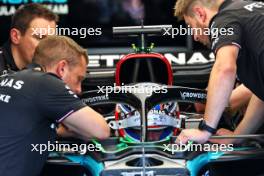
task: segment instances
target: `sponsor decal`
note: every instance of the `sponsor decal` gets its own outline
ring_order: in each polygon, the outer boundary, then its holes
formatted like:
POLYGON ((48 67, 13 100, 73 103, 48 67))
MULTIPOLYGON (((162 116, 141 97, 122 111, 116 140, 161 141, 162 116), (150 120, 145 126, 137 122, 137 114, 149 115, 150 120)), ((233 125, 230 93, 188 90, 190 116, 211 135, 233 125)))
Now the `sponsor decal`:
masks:
POLYGON ((203 93, 191 92, 180 92, 181 98, 184 100, 190 98, 191 98, 206 99, 207 95, 208 94, 203 93))
POLYGON ((0 101, 5 103, 9 103, 9 102, 11 98, 11 96, 2 94, 0 94, 0 101))
POLYGON ((13 88, 17 90, 18 90, 22 88, 24 84, 24 81, 20 80, 17 80, 17 81, 13 79, 3 79, 2 81, 1 79, 0 86, 1 87, 8 87, 13 88))
POLYGON ((109 100, 109 98, 107 94, 105 95, 92 97, 83 99, 83 102, 86 103, 93 103, 102 101, 109 100))
MULTIPOLYGON (((178 53, 165 53, 164 55, 172 66, 178 66, 176 65, 182 66, 195 65, 212 63, 215 61, 215 57, 213 53, 211 52, 196 52, 190 53, 180 52, 178 53)), ((89 62, 88 67, 91 68, 114 68, 117 63, 124 55, 125 54, 114 54, 112 55, 89 55, 89 62)))
POLYGON ((245 9, 251 12, 253 12, 255 8, 256 9, 263 8, 264 6, 264 2, 254 2, 249 4, 243 7, 245 8, 245 9))

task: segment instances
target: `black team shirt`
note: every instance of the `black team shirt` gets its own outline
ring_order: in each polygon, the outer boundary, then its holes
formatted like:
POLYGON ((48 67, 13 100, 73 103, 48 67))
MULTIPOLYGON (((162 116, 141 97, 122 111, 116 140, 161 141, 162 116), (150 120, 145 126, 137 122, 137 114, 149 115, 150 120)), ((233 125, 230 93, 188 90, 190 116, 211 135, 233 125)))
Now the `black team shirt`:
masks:
POLYGON ((7 41, 0 49, 0 75, 1 75, 5 74, 9 72, 10 74, 10 72, 19 71, 19 70, 16 65, 11 51, 11 46, 10 41, 7 41))
POLYGON ((52 74, 34 70, 35 69, 27 69, 22 71, 0 77, 0 176, 34 176, 39 174, 46 160, 48 155, 47 151, 41 154, 33 149, 32 144, 47 144, 49 140, 52 143, 55 139, 56 133, 53 123, 59 123, 69 116, 69 115, 85 106, 85 104, 65 85, 63 81, 56 76, 52 74))
POLYGON ((212 31, 218 29, 218 31, 222 28, 222 32, 212 32, 211 35, 211 48, 216 54, 219 48, 223 46, 230 45, 235 45, 240 48, 239 55, 237 61, 237 74, 240 81, 247 87, 257 96, 264 101, 264 2, 257 2, 237 0, 232 1, 228 0, 230 1, 226 1, 220 6, 219 13, 215 15, 211 21, 209 26, 212 31), (225 34, 223 31, 224 30, 228 31, 225 34))

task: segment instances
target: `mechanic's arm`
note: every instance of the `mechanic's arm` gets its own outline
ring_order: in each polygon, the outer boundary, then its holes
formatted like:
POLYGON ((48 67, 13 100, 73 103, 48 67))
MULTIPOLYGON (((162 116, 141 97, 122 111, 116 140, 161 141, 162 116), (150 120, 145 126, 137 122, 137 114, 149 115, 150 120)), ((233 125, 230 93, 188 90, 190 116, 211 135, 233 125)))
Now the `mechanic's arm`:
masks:
POLYGON ((247 110, 243 119, 239 125, 234 132, 235 135, 244 134, 248 134, 256 132, 259 127, 263 124, 264 120, 264 102, 261 100, 255 95, 254 94, 250 100, 247 110))
POLYGON ((104 139, 109 137, 110 135, 110 129, 104 118, 98 113, 89 107, 87 106, 73 113, 64 120, 63 121, 63 125, 65 125, 72 134, 76 133, 78 135, 83 139, 83 138, 88 139, 93 138, 104 139))
MULTIPOLYGON (((229 101, 229 105, 228 106, 225 110, 231 117, 236 114, 239 109, 244 107, 244 106, 248 105, 249 102, 252 95, 252 92, 246 87, 242 84, 241 84, 232 91, 229 101)), ((196 103, 194 105, 197 113, 203 113, 205 110, 205 106, 204 104, 196 103)))
MULTIPOLYGON (((85 141, 87 140, 87 135, 85 136, 80 135, 82 134, 78 134, 74 132, 67 127, 62 123, 60 123, 57 129, 57 135, 60 137, 66 138, 70 137, 77 138, 81 139, 85 141)), ((89 137, 89 139, 91 138, 93 137, 89 137)))
POLYGON ((216 56, 216 60, 211 73, 209 83, 208 90, 206 107, 205 112, 205 120, 208 125, 214 128, 216 128, 217 125, 226 106, 227 107, 228 106, 228 102, 232 91, 236 76, 236 62, 238 55, 239 49, 237 46, 233 45, 226 45, 228 46, 221 47, 218 51, 216 56))
MULTIPOLYGON (((247 110, 243 119, 238 126, 234 132, 230 131, 226 129, 219 129, 217 132, 218 135, 240 135, 254 133, 264 122, 264 102, 260 100, 257 96, 253 95, 252 94, 252 98, 250 100, 247 110)), ((216 143, 225 144, 236 143, 240 143, 241 141, 242 140, 234 139, 214 139, 209 141, 216 143)))
POLYGON ((87 140, 92 138, 91 135, 88 139, 87 137, 89 136, 85 135, 87 136, 84 136, 80 134, 78 134, 74 132, 64 125, 62 124, 64 123, 60 123, 58 128, 57 129, 57 134, 59 137, 68 138, 77 138, 82 140, 87 141, 87 140))
POLYGON ((242 84, 241 84, 233 90, 229 101, 229 106, 228 111, 230 114, 234 114, 235 113, 241 108, 248 104, 252 95, 252 92, 246 87, 242 84))
MULTIPOLYGON (((236 73, 236 60, 238 55, 239 49, 237 46, 231 45, 226 46, 222 47, 218 50, 215 63, 211 72, 208 89, 206 106, 205 113, 205 120, 208 125, 214 128, 216 127, 223 112, 228 103, 233 87, 235 81, 236 73)), ((211 135, 209 132, 196 129, 184 129, 177 138, 176 143, 186 143, 189 141, 194 141, 199 143, 203 143, 207 141, 211 135)))

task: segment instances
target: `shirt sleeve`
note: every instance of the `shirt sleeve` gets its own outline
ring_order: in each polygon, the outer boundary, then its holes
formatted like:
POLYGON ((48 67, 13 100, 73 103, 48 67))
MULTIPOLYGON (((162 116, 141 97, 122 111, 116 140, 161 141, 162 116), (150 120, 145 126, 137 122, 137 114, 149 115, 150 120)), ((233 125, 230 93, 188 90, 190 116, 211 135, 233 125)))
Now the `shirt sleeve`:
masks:
POLYGON ((216 55, 218 50, 222 47, 228 45, 235 45, 241 49, 242 39, 241 40, 242 32, 242 31, 240 23, 233 17, 226 15, 220 15, 222 16, 217 16, 212 22, 210 27, 211 35, 210 34, 211 42, 211 48, 212 50, 215 54, 216 55))
POLYGON ((37 107, 41 114, 49 119, 58 123, 62 122, 63 120, 73 113, 86 106, 75 93, 73 93, 67 85, 61 80, 55 76, 48 74, 44 74, 38 82, 39 86, 38 87, 36 98, 37 98, 37 107))

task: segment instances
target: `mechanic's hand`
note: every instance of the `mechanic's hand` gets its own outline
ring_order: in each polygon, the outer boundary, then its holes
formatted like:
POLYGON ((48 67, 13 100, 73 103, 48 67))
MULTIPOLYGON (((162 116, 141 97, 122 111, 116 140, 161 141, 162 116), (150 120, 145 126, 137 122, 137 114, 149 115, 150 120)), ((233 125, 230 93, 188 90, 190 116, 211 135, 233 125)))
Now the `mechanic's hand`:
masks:
MULTIPOLYGON (((224 144, 231 144, 239 142, 234 139, 210 139, 209 141, 213 143, 224 144)), ((234 132, 227 129, 222 128, 218 130, 216 134, 216 135, 221 136, 234 136, 234 132)))
POLYGON ((185 144, 189 141, 193 141, 199 143, 205 143, 210 137, 211 135, 212 134, 206 131, 202 131, 197 129, 186 129, 184 130, 183 130, 177 138, 176 143, 179 144, 185 144))

